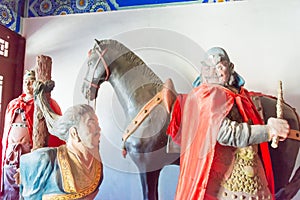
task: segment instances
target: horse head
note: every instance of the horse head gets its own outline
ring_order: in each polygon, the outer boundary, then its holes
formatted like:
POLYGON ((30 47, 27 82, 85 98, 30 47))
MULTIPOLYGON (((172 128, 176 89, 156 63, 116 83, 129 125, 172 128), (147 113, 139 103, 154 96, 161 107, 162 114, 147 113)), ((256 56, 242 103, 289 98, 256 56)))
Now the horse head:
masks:
POLYGON ((97 97, 98 90, 101 84, 109 79, 110 73, 109 67, 104 57, 107 51, 107 48, 103 49, 101 48, 100 43, 99 41, 95 39, 96 43, 93 48, 89 50, 88 55, 87 61, 85 63, 84 69, 86 69, 86 72, 82 86, 82 92, 84 96, 86 99, 91 101, 96 99, 97 97))

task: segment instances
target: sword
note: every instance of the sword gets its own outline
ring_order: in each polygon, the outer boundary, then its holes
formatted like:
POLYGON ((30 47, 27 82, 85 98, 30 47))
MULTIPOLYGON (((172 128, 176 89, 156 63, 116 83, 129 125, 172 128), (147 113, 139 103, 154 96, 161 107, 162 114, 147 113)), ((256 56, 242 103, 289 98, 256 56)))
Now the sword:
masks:
MULTIPOLYGON (((282 119, 283 117, 283 105, 284 101, 283 98, 282 81, 279 81, 279 84, 277 96, 276 112, 277 118, 278 118, 282 119)), ((271 147, 276 148, 278 147, 279 138, 278 136, 274 136, 272 139, 271 147)))

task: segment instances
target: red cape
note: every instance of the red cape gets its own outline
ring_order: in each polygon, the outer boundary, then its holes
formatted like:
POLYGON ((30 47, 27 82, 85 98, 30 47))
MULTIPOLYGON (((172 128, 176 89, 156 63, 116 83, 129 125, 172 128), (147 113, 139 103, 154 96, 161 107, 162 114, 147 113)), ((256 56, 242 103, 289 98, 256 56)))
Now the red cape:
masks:
POLYGON ((167 129, 166 133, 171 136, 173 141, 178 144, 180 145, 181 141, 181 122, 183 106, 184 106, 186 100, 187 94, 178 94, 174 103, 172 113, 170 122, 167 129))
MULTIPOLYGON (((215 85, 202 84, 202 85, 192 90, 188 95, 184 106, 182 118, 181 141, 181 150, 180 171, 175 200, 181 200, 185 199, 194 200, 204 199, 211 166, 213 159, 219 128, 223 119, 227 116, 235 102, 245 122, 251 119, 254 124, 261 124, 263 123, 247 91, 243 87, 238 95, 229 90, 221 86, 215 85)), ((270 191, 274 194, 274 182, 271 161, 267 143, 261 143, 260 147, 262 154, 262 158, 270 191)))

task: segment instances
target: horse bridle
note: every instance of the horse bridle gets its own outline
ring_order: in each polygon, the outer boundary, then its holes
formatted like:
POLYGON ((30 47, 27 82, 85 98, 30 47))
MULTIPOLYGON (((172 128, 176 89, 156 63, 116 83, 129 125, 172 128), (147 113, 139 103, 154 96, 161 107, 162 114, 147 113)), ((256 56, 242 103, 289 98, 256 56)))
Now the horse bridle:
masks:
MULTIPOLYGON (((104 67, 106 72, 106 76, 104 80, 105 81, 107 81, 108 80, 110 75, 110 71, 108 67, 107 63, 104 58, 105 53, 107 52, 107 48, 105 48, 102 52, 97 48, 95 49, 97 53, 99 56, 99 57, 95 65, 94 70, 92 74, 92 77, 94 77, 97 67, 100 62, 101 61, 104 67)), ((91 81, 90 81, 85 78, 84 81, 89 83, 90 86, 93 87, 97 89, 99 89, 100 86, 99 86, 91 81)))

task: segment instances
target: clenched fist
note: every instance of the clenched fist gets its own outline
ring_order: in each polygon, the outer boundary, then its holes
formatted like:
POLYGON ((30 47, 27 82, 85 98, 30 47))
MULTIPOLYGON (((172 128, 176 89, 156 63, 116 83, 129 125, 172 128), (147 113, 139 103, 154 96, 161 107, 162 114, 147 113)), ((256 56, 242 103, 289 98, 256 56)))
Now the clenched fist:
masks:
POLYGON ((273 137, 277 136, 279 137, 279 141, 284 141, 287 137, 289 133, 290 129, 288 122, 284 119, 274 118, 272 117, 268 119, 267 124, 269 132, 269 137, 270 141, 273 137))

